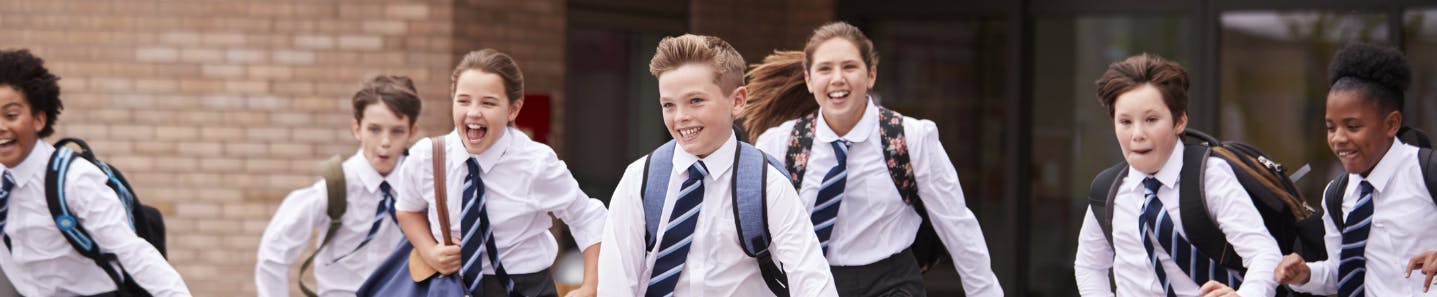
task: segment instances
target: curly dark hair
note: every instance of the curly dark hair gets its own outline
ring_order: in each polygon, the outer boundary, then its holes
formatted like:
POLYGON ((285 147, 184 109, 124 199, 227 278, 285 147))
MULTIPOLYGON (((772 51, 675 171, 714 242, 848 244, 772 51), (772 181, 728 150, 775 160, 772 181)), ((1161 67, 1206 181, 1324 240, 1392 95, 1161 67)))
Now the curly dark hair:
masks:
POLYGON ((53 128, 63 107, 60 98, 59 78, 44 67, 44 60, 35 56, 27 49, 9 50, 0 50, 0 86, 9 86, 20 92, 32 109, 32 115, 37 115, 43 112, 47 120, 43 128, 37 135, 41 138, 47 137, 54 132, 53 128))
POLYGON ((1378 45, 1358 43, 1347 46, 1336 54, 1329 67, 1329 77, 1331 84, 1331 92, 1344 91, 1358 91, 1365 100, 1375 100, 1381 112, 1402 111, 1404 104, 1404 94, 1411 81, 1411 69, 1403 53, 1394 48, 1378 45))

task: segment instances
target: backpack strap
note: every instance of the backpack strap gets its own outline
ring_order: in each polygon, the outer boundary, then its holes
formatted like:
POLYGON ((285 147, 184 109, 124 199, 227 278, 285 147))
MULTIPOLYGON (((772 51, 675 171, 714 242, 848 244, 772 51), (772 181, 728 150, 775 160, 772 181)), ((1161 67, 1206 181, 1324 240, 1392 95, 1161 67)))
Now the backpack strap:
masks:
POLYGON ((1222 145, 1211 137, 1199 138, 1200 144, 1188 144, 1184 151, 1183 162, 1179 179, 1179 207, 1183 219, 1182 230, 1189 240, 1197 249, 1217 262, 1224 267, 1239 271, 1246 271, 1242 261, 1217 225, 1207 207, 1204 174, 1208 159, 1212 154, 1210 145, 1222 145))
POLYGON ((818 110, 808 115, 799 118, 794 125, 790 136, 787 155, 785 155, 785 159, 790 177, 796 189, 801 189, 802 180, 805 173, 813 142, 816 126, 818 110))
POLYGON ((767 167, 773 167, 782 173, 787 174, 775 159, 747 143, 739 142, 735 154, 735 173, 732 177, 733 207, 740 245, 746 254, 757 259, 761 274, 771 292, 778 296, 789 296, 788 276, 773 258, 769 248, 772 240, 767 215, 766 200, 767 167))
POLYGON ((1342 201, 1345 195, 1345 189, 1348 183, 1348 174, 1344 172, 1330 181, 1324 191, 1324 205, 1334 226, 1340 231, 1344 225, 1344 214, 1341 208, 1342 201))
POLYGON ((1125 162, 1119 162, 1119 163, 1105 169, 1098 174, 1090 186, 1088 197, 1089 206, 1093 213, 1094 217, 1108 242, 1109 246, 1113 245, 1112 233, 1112 229, 1114 198, 1121 184, 1121 177, 1127 176, 1129 165, 1125 162))
MULTIPOLYGON (((319 246, 303 263, 299 274, 302 276, 312 264, 318 253, 328 245, 342 225, 342 218, 347 206, 347 194, 346 187, 347 183, 342 166, 343 159, 336 155, 323 162, 321 166, 327 190, 327 215, 330 221, 326 233, 319 246)), ((296 280, 303 294, 310 297, 314 297, 318 295, 304 283, 303 277, 296 280)))
POLYGON ((903 124, 903 116, 896 112, 882 107, 878 107, 880 114, 880 137, 889 174, 905 203, 912 205, 918 210, 920 216, 927 222, 927 213, 919 196, 913 168, 907 147, 903 124))
POLYGON ((671 173, 673 168, 672 159, 675 150, 676 142, 672 140, 657 148, 646 158, 642 186, 643 191, 641 198, 644 210, 646 231, 645 236, 646 250, 653 250, 655 245, 657 231, 671 173))
POLYGON ((130 277, 128 273, 122 265, 110 265, 118 260, 115 255, 110 253, 103 253, 88 231, 79 223, 77 217, 70 211, 65 195, 65 182, 71 165, 78 159, 83 160, 83 156, 64 146, 57 146, 55 151, 52 155, 46 168, 45 185, 46 200, 51 214, 59 231, 71 246, 83 256, 92 260, 106 273, 118 288, 125 288, 125 284, 130 277), (115 266, 120 266, 117 272, 115 266))
POLYGON ((1423 175, 1423 179, 1429 194, 1429 197, 1433 200, 1434 204, 1437 204, 1437 176, 1432 173, 1437 170, 1437 158, 1434 158, 1434 151, 1429 148, 1423 147, 1419 149, 1418 157, 1419 159, 1419 166, 1423 175))

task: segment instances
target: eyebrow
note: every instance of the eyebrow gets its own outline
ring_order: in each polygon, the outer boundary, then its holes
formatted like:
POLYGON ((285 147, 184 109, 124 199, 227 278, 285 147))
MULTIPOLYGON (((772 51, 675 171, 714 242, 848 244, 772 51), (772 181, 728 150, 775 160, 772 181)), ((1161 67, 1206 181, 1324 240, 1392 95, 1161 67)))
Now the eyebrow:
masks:
POLYGON ((10 102, 12 103, 8 103, 2 106, 0 106, 0 108, 6 108, 15 107, 19 107, 20 105, 21 104, 14 102, 10 102))

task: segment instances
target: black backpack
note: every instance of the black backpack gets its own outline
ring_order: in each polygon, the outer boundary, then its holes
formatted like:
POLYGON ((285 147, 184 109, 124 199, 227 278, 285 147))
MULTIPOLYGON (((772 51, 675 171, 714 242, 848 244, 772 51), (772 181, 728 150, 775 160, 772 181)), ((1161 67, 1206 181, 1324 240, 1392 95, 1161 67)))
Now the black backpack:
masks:
MULTIPOLYGON (((889 174, 905 203, 912 206, 921 219, 920 227, 910 248, 913 253, 921 272, 926 272, 948 256, 947 251, 931 223, 926 207, 918 193, 918 187, 907 148, 907 144, 902 123, 904 117, 896 112, 879 106, 880 143, 884 149, 884 157, 888 164, 889 174)), ((813 142, 816 121, 818 110, 811 114, 798 119, 791 132, 788 150, 785 159, 789 173, 796 189, 801 189, 801 185, 806 169, 807 161, 813 142)))
MULTIPOLYGON (((1399 131, 1397 136, 1405 143, 1419 147, 1418 160, 1424 182, 1431 198, 1437 204, 1437 175, 1432 174, 1437 168, 1437 158, 1434 158, 1434 152, 1431 148, 1430 140, 1423 131, 1413 128, 1404 126, 1399 131)), ((1345 195, 1345 190, 1348 184, 1347 172, 1342 172, 1329 183, 1324 192, 1324 204, 1331 220, 1340 231, 1344 225, 1344 214, 1340 208, 1345 195)))
POLYGON ((142 204, 134 192, 132 187, 118 169, 96 158, 87 143, 77 138, 64 138, 55 143, 56 150, 50 158, 45 177, 45 190, 48 206, 58 229, 74 249, 95 262, 116 283, 118 296, 151 296, 148 292, 138 285, 117 259, 116 254, 103 252, 88 231, 80 224, 67 206, 63 186, 64 179, 76 158, 92 163, 102 171, 108 178, 106 185, 114 191, 128 214, 130 225, 137 235, 151 244, 162 256, 166 256, 164 224, 161 213, 157 209, 142 204), (80 147, 82 151, 77 152, 65 146, 72 143, 80 147))
MULTIPOLYGON (((1250 145, 1239 142, 1223 142, 1198 130, 1188 129, 1182 135, 1194 142, 1185 145, 1179 180, 1179 206, 1182 219, 1182 230, 1196 247, 1224 267, 1238 271, 1246 271, 1241 258, 1227 241, 1206 206, 1203 178, 1203 173, 1208 157, 1218 157, 1229 163, 1240 184, 1250 196, 1268 231, 1275 239, 1282 254, 1297 253, 1310 262, 1327 258, 1323 238, 1324 231, 1321 219, 1303 200, 1293 181, 1289 178, 1284 167, 1250 145)), ((1110 245, 1112 244, 1112 214, 1113 198, 1129 168, 1127 163, 1121 162, 1104 170, 1094 179, 1089 192, 1089 205, 1110 245)), ((1286 296, 1293 293, 1283 288, 1279 290, 1279 296, 1286 296)))

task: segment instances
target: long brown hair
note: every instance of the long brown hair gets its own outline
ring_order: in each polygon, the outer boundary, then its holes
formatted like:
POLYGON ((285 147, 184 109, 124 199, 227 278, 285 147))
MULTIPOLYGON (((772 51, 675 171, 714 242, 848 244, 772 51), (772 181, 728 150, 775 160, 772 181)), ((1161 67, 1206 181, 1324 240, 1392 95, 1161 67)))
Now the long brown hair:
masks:
POLYGON ((747 86, 749 93, 749 99, 743 113, 743 125, 750 142, 757 142, 757 137, 770 128, 775 127, 785 121, 803 116, 815 112, 819 107, 812 94, 807 88, 804 78, 804 53, 797 51, 776 51, 763 59, 763 64, 755 64, 747 74, 749 82, 747 86))
POLYGON ((474 70, 497 75, 501 78, 509 104, 513 104, 515 101, 523 99, 524 89, 524 77, 522 71, 513 58, 507 54, 494 49, 486 48, 476 51, 472 51, 466 54, 455 67, 451 77, 451 101, 456 93, 458 80, 462 73, 469 70, 474 70))
POLYGON ((866 69, 872 69, 878 65, 878 56, 871 40, 856 27, 844 22, 832 22, 815 29, 808 39, 803 51, 776 51, 764 59, 762 64, 754 65, 748 74, 749 82, 747 86, 750 98, 743 113, 744 127, 752 143, 767 129, 777 126, 785 121, 816 112, 820 108, 808 88, 804 78, 814 51, 823 43, 836 38, 841 38, 852 42, 858 49, 866 69))

